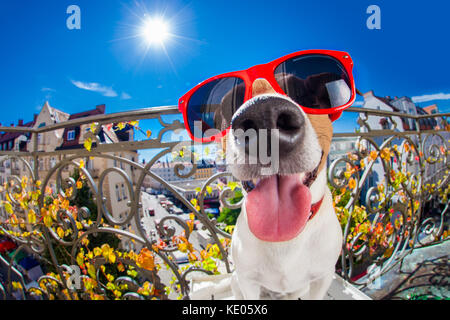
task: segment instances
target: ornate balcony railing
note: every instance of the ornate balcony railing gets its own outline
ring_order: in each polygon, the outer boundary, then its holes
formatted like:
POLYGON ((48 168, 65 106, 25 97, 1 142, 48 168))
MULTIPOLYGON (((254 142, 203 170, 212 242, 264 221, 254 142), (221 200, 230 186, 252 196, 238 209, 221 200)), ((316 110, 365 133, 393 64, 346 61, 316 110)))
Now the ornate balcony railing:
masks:
MULTIPOLYGON (((197 272, 211 274, 232 272, 233 268, 229 255, 232 227, 211 217, 205 201, 218 188, 221 209, 237 214, 241 204, 240 185, 228 172, 217 172, 189 191, 179 182, 167 181, 151 169, 158 161, 165 162, 166 155, 178 158, 180 162, 171 168, 176 176, 192 184, 199 167, 198 151, 189 149, 189 141, 182 142, 169 138, 184 129, 176 107, 168 106, 77 119, 38 128, 0 127, 0 132, 31 133, 31 151, 0 151, 0 171, 4 184, 1 191, 0 236, 14 241, 19 247, 8 256, 4 251, 0 260, 0 298, 87 299, 150 299, 187 298, 189 294, 189 278, 197 272), (37 151, 37 135, 60 129, 95 123, 87 136, 93 143, 86 148, 58 150, 44 153, 37 151), (140 141, 101 143, 97 135, 104 125, 123 123, 138 127, 137 121, 157 120, 161 129, 140 141), (145 192, 148 181, 159 183, 159 189, 173 196, 189 215, 168 214, 160 205, 159 201, 145 192), (22 253, 35 257, 46 273, 36 278, 17 262, 22 253), (137 150, 156 150, 149 162, 142 163, 122 155, 137 150), (39 168, 39 159, 51 157, 60 159, 44 172, 39 168), (125 203, 125 211, 117 212, 118 207, 108 197, 125 203), (85 168, 87 161, 95 162, 97 158, 103 164, 94 168, 85 168), (16 163, 14 173, 3 165, 7 163, 16 163), (157 210, 156 216, 151 215, 149 210, 157 210), (187 167, 186 159, 194 163, 187 167)), ((449 153, 448 113, 420 116, 350 107, 345 113, 358 113, 359 132, 335 133, 334 139, 346 139, 354 146, 330 162, 328 170, 329 185, 333 193, 336 212, 343 228, 344 240, 341 257, 335 270, 349 282, 359 287, 367 286, 398 263, 415 248, 444 241, 448 235, 449 153), (418 130, 404 131, 401 127, 401 118, 413 119, 418 130), (421 129, 422 119, 436 119, 437 128, 425 130, 421 129), (375 128, 380 118, 384 118, 381 130, 375 128)))

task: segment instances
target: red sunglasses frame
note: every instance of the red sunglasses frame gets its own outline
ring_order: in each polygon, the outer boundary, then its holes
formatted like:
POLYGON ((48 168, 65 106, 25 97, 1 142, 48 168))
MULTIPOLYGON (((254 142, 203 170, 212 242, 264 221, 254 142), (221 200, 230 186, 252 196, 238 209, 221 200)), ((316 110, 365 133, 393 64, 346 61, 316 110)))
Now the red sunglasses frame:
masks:
POLYGON ((188 103, 193 93, 201 87, 210 82, 221 78, 232 77, 236 77, 242 79, 245 84, 245 88, 244 103, 252 98, 252 85, 255 80, 259 78, 265 78, 276 92, 285 96, 288 96, 282 89, 276 80, 274 74, 275 70, 281 63, 294 57, 317 54, 331 57, 336 59, 341 63, 348 75, 351 87, 351 98, 345 105, 327 109, 314 109, 299 105, 306 114, 329 114, 332 121, 339 118, 343 110, 353 104, 356 98, 356 90, 352 72, 353 66, 353 62, 350 56, 347 52, 330 50, 305 50, 292 53, 284 56, 265 64, 256 65, 245 70, 231 72, 218 75, 203 81, 184 94, 179 100, 179 111, 182 112, 185 125, 187 131, 192 140, 204 143, 214 141, 224 137, 230 128, 225 129, 219 134, 209 137, 198 138, 194 136, 188 124, 187 113, 188 103))

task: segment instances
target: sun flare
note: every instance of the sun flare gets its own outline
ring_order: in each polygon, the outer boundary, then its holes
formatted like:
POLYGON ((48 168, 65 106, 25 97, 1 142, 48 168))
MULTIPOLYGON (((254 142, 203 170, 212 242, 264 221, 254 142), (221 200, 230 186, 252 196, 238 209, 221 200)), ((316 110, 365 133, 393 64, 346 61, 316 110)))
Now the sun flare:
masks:
POLYGON ((163 44, 166 39, 170 36, 168 23, 160 18, 147 18, 143 23, 141 30, 141 35, 145 41, 148 45, 159 44, 163 44))

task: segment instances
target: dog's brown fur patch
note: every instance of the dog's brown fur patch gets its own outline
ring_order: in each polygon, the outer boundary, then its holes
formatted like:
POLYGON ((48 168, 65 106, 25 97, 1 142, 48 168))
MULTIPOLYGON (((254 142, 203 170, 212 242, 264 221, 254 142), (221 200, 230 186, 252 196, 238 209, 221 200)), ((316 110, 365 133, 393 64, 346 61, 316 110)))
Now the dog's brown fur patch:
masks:
POLYGON ((323 152, 323 156, 321 162, 319 166, 318 171, 319 172, 323 169, 326 164, 328 154, 330 150, 331 142, 333 134, 333 130, 332 123, 328 115, 325 114, 323 115, 307 114, 308 118, 316 133, 318 140, 323 152))
POLYGON ((262 94, 266 94, 277 93, 272 87, 269 82, 265 79, 264 79, 260 78, 262 79, 257 79, 253 82, 252 87, 252 98, 262 94))

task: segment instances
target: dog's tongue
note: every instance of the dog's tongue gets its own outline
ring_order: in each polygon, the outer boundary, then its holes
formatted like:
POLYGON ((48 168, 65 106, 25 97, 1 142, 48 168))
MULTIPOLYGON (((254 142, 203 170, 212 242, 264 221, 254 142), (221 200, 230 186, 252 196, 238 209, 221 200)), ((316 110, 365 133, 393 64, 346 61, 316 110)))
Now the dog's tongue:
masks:
POLYGON ((265 241, 277 242, 290 240, 295 237, 302 231, 308 220, 311 208, 311 194, 308 187, 301 183, 298 175, 284 176, 274 175, 259 182, 255 188, 248 194, 246 202, 246 210, 249 227, 252 233, 258 238, 265 241))

